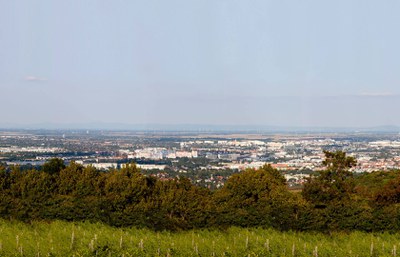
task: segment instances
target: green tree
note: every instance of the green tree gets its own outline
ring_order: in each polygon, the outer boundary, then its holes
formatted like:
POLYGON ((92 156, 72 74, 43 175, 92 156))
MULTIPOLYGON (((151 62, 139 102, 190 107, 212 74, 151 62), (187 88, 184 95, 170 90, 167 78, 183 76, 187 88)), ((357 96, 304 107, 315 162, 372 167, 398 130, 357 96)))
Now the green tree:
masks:
POLYGON ((387 182, 375 193, 374 197, 375 202, 379 205, 383 205, 398 204, 400 203, 400 174, 397 172, 385 172, 383 173, 389 174, 398 175, 387 182))
POLYGON ((56 174, 60 172, 60 171, 66 167, 63 160, 59 158, 53 158, 51 159, 43 165, 43 171, 49 174, 56 174))
POLYGON ((330 203, 340 202, 350 199, 355 187, 353 179, 353 174, 350 170, 350 168, 354 167, 357 163, 354 157, 347 156, 345 152, 341 151, 332 152, 328 151, 324 151, 325 157, 323 164, 327 169, 318 172, 318 176, 309 178, 303 189, 302 194, 305 199, 315 204, 323 207, 330 203))
POLYGON ((160 180, 156 182, 152 197, 146 203, 143 207, 146 211, 146 216, 149 217, 150 227, 151 227, 157 230, 176 230, 197 228, 206 226, 208 215, 207 217, 207 212, 210 202, 210 191, 205 188, 201 188, 192 184, 189 179, 184 177, 164 181, 160 180))
POLYGON ((286 229, 280 225, 289 224, 289 218, 294 212, 290 210, 293 206, 294 195, 288 191, 285 178, 275 169, 268 164, 256 170, 252 169, 248 169, 243 172, 230 177, 223 188, 215 193, 214 200, 216 204, 216 221, 217 225, 228 226, 234 225, 241 226, 273 226, 282 229, 286 229))
POLYGON ((73 161, 69 163, 69 164, 66 168, 62 169, 58 174, 59 174, 57 183, 59 192, 62 195, 72 195, 76 194, 77 188, 77 184, 80 179, 81 175, 82 174, 84 169, 83 165, 77 163, 73 161))
POLYGON ((132 176, 138 175, 141 171, 136 165, 134 162, 130 162, 132 163, 127 163, 120 169, 120 173, 121 173, 125 175, 129 178, 134 177, 132 176))

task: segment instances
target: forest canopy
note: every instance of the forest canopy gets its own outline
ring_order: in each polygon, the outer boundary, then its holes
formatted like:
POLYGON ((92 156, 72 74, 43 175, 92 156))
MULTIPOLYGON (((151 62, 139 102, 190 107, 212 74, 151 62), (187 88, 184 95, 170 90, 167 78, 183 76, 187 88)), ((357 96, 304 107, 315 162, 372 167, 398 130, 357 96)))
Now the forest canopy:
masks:
POLYGON ((184 230, 196 228, 226 228, 230 226, 253 227, 270 227, 282 230, 298 230, 329 231, 342 230, 383 231, 398 230, 400 226, 400 173, 396 171, 380 171, 356 176, 349 170, 356 165, 356 160, 342 151, 326 152, 324 164, 325 168, 307 180, 301 193, 291 192, 286 185, 286 181, 279 171, 267 165, 257 169, 248 169, 230 177, 223 187, 216 190, 212 190, 194 185, 188 178, 161 179, 143 174, 135 164, 130 164, 120 169, 111 169, 107 171, 100 171, 91 166, 85 167, 74 162, 65 165, 61 159, 52 159, 43 165, 41 170, 23 170, 16 166, 0 166, 0 218, 28 221, 39 220, 54 220, 102 222, 113 226, 122 227, 128 226, 145 227, 155 230, 184 230))

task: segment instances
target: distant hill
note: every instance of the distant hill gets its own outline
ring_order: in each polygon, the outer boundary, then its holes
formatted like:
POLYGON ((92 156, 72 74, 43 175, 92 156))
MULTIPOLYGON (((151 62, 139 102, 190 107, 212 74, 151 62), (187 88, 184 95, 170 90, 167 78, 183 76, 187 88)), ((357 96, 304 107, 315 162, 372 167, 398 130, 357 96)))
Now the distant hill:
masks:
POLYGON ((25 124, 0 123, 0 129, 80 129, 103 130, 116 130, 151 131, 179 131, 202 132, 221 132, 225 131, 232 132, 263 133, 342 133, 353 133, 362 132, 366 133, 370 132, 393 133, 400 133, 400 127, 392 125, 369 127, 292 127, 278 126, 256 125, 228 125, 192 124, 140 124, 118 123, 96 122, 90 123, 47 123, 25 124))

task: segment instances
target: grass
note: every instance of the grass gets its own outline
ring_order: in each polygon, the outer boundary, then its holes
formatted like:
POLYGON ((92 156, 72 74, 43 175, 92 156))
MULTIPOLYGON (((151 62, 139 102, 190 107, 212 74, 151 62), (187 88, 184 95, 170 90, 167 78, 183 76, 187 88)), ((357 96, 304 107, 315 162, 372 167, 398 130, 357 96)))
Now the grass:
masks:
POLYGON ((102 224, 84 223, 72 223, 57 221, 49 223, 41 222, 34 222, 30 224, 0 220, 0 256, 127 256, 280 256, 396 256, 398 248, 400 251, 400 234, 383 233, 379 234, 371 234, 359 232, 345 233, 336 233, 329 235, 318 233, 280 232, 268 229, 257 229, 231 228, 226 231, 204 230, 187 231, 178 233, 166 232, 154 232, 146 229, 126 228, 122 229, 110 227, 102 224))

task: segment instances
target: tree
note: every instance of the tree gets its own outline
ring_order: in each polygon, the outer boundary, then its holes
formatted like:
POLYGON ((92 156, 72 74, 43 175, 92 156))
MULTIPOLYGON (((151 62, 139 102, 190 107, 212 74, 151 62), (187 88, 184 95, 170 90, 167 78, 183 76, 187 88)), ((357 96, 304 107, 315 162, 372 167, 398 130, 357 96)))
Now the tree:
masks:
POLYGON ((326 167, 326 171, 335 173, 344 179, 347 177, 352 176, 352 173, 348 170, 351 168, 355 166, 356 166, 357 162, 354 157, 348 156, 346 156, 346 153, 342 151, 338 151, 334 152, 326 151, 324 149, 325 159, 322 164, 326 167))
POLYGON ((385 205, 396 204, 400 203, 400 174, 397 174, 393 172, 385 172, 385 174, 390 174, 390 173, 398 175, 394 178, 393 178, 387 182, 375 193, 374 197, 375 202, 379 205, 385 205))
POLYGON ((142 205, 151 227, 157 230, 176 230, 198 228, 206 226, 208 219, 207 212, 211 203, 210 192, 207 188, 201 188, 192 184, 188 178, 181 177, 164 181, 160 180, 156 181, 155 187, 151 198, 146 201, 145 205, 142 205))
POLYGON ((229 178, 224 187, 216 192, 214 197, 217 213, 215 222, 219 225, 256 226, 273 226, 277 228, 286 229, 281 225, 284 223, 288 224, 287 213, 295 213, 290 209, 293 207, 294 197, 287 189, 285 178, 275 169, 268 164, 256 170, 252 169, 248 169, 241 173, 235 174, 229 178))
POLYGON ((132 163, 126 163, 120 170, 120 172, 127 176, 129 178, 133 177, 134 176, 139 174, 141 170, 138 168, 134 162, 130 162, 132 163))
POLYGON ((320 174, 316 177, 310 177, 308 181, 305 185, 302 194, 305 199, 319 206, 324 207, 330 203, 335 203, 348 200, 350 199, 351 195, 354 191, 354 186, 353 175, 350 171, 350 168, 354 167, 357 163, 354 157, 347 156, 345 152, 341 151, 332 152, 328 151, 324 151, 325 157, 323 164, 327 169, 317 172, 320 174))
POLYGON ((43 171, 49 174, 56 174, 60 172, 60 171, 66 167, 63 160, 59 158, 53 158, 51 159, 43 165, 43 171))

